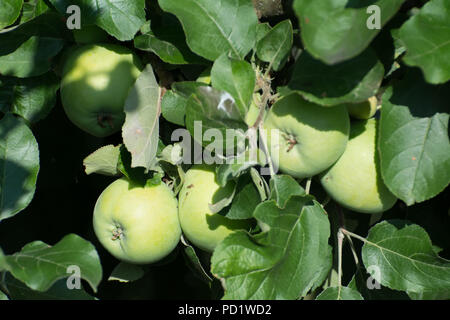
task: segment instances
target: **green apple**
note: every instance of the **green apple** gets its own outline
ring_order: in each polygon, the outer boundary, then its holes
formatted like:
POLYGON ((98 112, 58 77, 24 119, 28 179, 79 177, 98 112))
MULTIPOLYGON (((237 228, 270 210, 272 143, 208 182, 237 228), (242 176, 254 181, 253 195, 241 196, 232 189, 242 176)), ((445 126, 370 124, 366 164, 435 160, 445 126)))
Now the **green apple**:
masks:
POLYGON ((351 104, 347 105, 348 111, 351 117, 357 119, 361 120, 365 120, 373 117, 375 114, 377 110, 378 102, 376 96, 374 96, 361 103, 351 104))
POLYGON ((181 230, 178 217, 177 200, 170 188, 164 183, 144 187, 134 186, 124 177, 113 182, 102 192, 97 201, 94 209, 93 220, 94 231, 100 242, 114 257, 123 261, 135 264, 146 264, 159 261, 173 251, 181 238, 181 230))
POLYGON ((269 111, 264 121, 264 127, 267 131, 267 139, 269 150, 274 164, 283 172, 298 178, 311 177, 329 168, 344 152, 348 139, 350 124, 349 116, 347 110, 344 106, 337 106, 326 108, 304 100, 298 93, 292 93, 277 101, 269 111))
POLYGON ((321 176, 321 183, 328 194, 333 199, 344 207, 356 212, 369 213, 381 213, 391 208, 395 203, 397 199, 388 189, 383 182, 379 167, 379 161, 376 150, 376 133, 378 120, 374 118, 368 120, 352 122, 351 128, 350 139, 344 153, 336 163, 321 176))
POLYGON ((209 205, 215 203, 225 195, 229 195, 234 190, 234 182, 228 183, 225 187, 221 187, 217 182, 214 166, 202 165, 195 165, 186 172, 184 183, 179 195, 179 217, 182 230, 187 239, 196 246, 205 251, 212 252, 215 248, 223 239, 236 230, 243 229, 248 230, 251 226, 248 221, 238 220, 232 220, 211 211, 209 205))
POLYGON ((106 137, 120 130, 125 118, 123 110, 125 101, 131 88, 142 70, 142 66, 137 56, 128 48, 113 44, 104 44, 100 45, 84 45, 74 50, 68 57, 64 65, 61 86, 61 98, 64 109, 69 119, 81 129, 97 137, 106 137))
POLYGON ((82 29, 77 29, 73 30, 73 33, 75 41, 79 44, 85 44, 105 42, 108 40, 108 34, 102 29, 95 25, 87 25, 80 28, 82 29))

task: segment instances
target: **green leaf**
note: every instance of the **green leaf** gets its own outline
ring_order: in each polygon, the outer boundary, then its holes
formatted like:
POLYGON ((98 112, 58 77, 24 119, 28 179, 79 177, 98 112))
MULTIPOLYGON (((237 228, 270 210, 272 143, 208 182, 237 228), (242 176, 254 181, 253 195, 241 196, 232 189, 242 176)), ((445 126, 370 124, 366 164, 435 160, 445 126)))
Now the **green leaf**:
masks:
POLYGON ((267 23, 259 23, 256 28, 256 45, 258 45, 258 42, 262 39, 263 39, 266 34, 272 29, 269 23, 265 22, 267 23))
POLYGON ((270 186, 271 192, 270 199, 275 200, 279 208, 283 209, 286 205, 286 204, 292 196, 305 196, 306 194, 305 190, 299 185, 295 179, 288 175, 273 175, 270 181, 270 186))
POLYGON ((184 82, 176 82, 172 84, 172 90, 167 91, 164 95, 161 102, 161 109, 163 117, 168 121, 177 124, 181 126, 185 126, 185 120, 186 108, 188 100, 191 94, 195 93, 197 88, 201 86, 208 86, 205 84, 200 82, 186 81, 184 82))
POLYGON ((364 300, 360 293, 357 291, 353 289, 346 287, 341 287, 343 286, 339 287, 330 287, 326 289, 317 296, 316 300, 364 300))
POLYGON ((325 106, 331 106, 351 102, 355 103, 364 101, 373 96, 378 90, 384 75, 384 68, 372 49, 368 50, 351 60, 331 66, 325 64, 315 59, 307 52, 303 51, 295 64, 293 75, 287 87, 291 90, 298 91, 306 99, 312 102, 325 106))
POLYGON ((170 64, 186 64, 188 63, 183 56, 176 46, 169 42, 158 39, 151 31, 142 35, 137 36, 134 40, 134 44, 136 48, 145 51, 153 52, 163 61, 170 64))
POLYGON ((144 271, 141 266, 136 265, 123 262, 120 262, 113 270, 111 274, 108 279, 108 281, 117 281, 125 283, 127 283, 135 281, 143 277, 145 272, 144 271))
POLYGON ((131 167, 132 160, 132 156, 123 143, 120 147, 119 159, 117 167, 118 169, 128 180, 141 186, 145 186, 146 182, 148 178, 146 174, 146 169, 143 167, 131 167))
POLYGON ((280 70, 286 62, 292 47, 293 41, 293 30, 291 20, 285 20, 279 23, 266 33, 264 37, 257 42, 256 53, 259 59, 266 62, 276 71, 280 70))
POLYGON ((212 61, 216 60, 222 53, 229 53, 234 57, 240 59, 244 58, 254 45, 256 36, 256 26, 258 22, 255 10, 252 4, 251 0, 218 0, 214 1, 204 0, 188 0, 182 1, 176 0, 159 0, 158 2, 162 9, 177 16, 183 26, 187 42, 192 51, 205 58, 212 61))
POLYGON ((0 72, 2 75, 11 76, 22 78, 38 76, 50 71, 52 58, 57 55, 64 45, 64 41, 60 39, 50 38, 46 37, 32 36, 24 42, 12 53, 0 56, 0 72))
POLYGON ((143 34, 138 36, 134 40, 134 44, 136 48, 145 51, 153 52, 163 61, 170 64, 176 64, 178 65, 192 63, 203 63, 206 61, 194 54, 187 45, 182 27, 176 17, 170 14, 163 14, 158 16, 159 20, 154 20, 148 23, 148 30, 144 30, 143 34))
POLYGON ((16 21, 20 14, 22 8, 23 2, 23 0, 1 0, 0 3, 0 30, 12 24, 16 21))
POLYGON ((168 121, 181 126, 185 126, 185 115, 186 109, 187 99, 175 93, 171 89, 164 94, 161 103, 161 108, 162 116, 168 121))
POLYGON ((32 0, 25 2, 23 5, 22 14, 20 18, 20 23, 24 23, 40 15, 48 10, 49 10, 49 8, 46 3, 42 0, 32 0))
POLYGON ((270 189, 268 184, 267 184, 266 180, 263 179, 259 173, 258 170, 252 167, 251 169, 250 167, 250 174, 255 185, 260 195, 261 200, 264 201, 269 198, 268 197, 269 192, 270 194, 270 189))
POLYGON ((222 187, 225 186, 228 181, 238 177, 245 173, 250 168, 258 164, 258 163, 255 159, 251 159, 250 155, 251 154, 247 151, 234 158, 227 159, 226 163, 218 165, 216 169, 217 177, 217 181, 222 187))
POLYGON ((96 173, 111 176, 115 176, 119 174, 118 165, 120 153, 120 146, 108 145, 100 148, 88 156, 83 160, 83 164, 85 167, 85 171, 87 175, 94 173, 96 173))
POLYGON ((39 151, 37 142, 31 131, 25 123, 11 114, 6 114, 0 121, 0 217, 0 221, 9 218, 13 216, 28 206, 34 195, 36 182, 39 169, 39 151))
POLYGON ((255 72, 250 64, 243 60, 238 60, 230 58, 226 54, 222 54, 214 63, 211 72, 211 83, 214 88, 228 92, 233 97, 242 117, 244 118, 252 101, 256 80, 255 72))
POLYGON ((0 108, 5 112, 9 111, 19 115, 28 121, 34 123, 46 117, 52 109, 56 103, 56 95, 59 88, 60 81, 51 71, 41 76, 21 79, 19 78, 0 77, 0 83, 5 84, 0 90, 0 108))
POLYGON ((132 156, 132 160, 131 167, 142 167, 149 169, 154 165, 158 146, 159 136, 160 96, 160 89, 156 81, 151 65, 149 63, 143 72, 140 75, 136 81, 135 85, 131 88, 128 96, 125 102, 124 110, 126 117, 122 130, 123 141, 132 156))
POLYGON ((450 297, 450 261, 444 259, 438 256, 433 250, 431 241, 426 231, 419 226, 398 220, 390 220, 379 223, 370 229, 367 239, 362 249, 362 256, 364 264, 368 269, 371 266, 379 268, 379 283, 392 289, 418 293, 425 292, 439 293, 449 299, 450 297))
POLYGON ((222 156, 234 154, 236 146, 236 139, 238 140, 237 145, 237 149, 242 149, 245 138, 245 134, 247 126, 242 118, 233 98, 226 92, 220 91, 211 87, 202 87, 197 88, 195 94, 191 96, 188 100, 186 111, 186 126, 194 139, 199 143, 206 147, 211 143, 204 137, 202 132, 211 129, 215 129, 219 131, 208 131, 211 133, 217 133, 216 139, 210 138, 217 147, 218 151, 222 156), (233 134, 227 133, 228 128, 233 134), (197 128, 196 124, 201 126, 201 128, 197 128), (201 129, 200 136, 197 132, 201 129))
POLYGON ((232 202, 230 206, 226 211, 224 215, 230 219, 249 219, 253 217, 253 213, 255 209, 261 202, 258 190, 255 185, 250 175, 247 174, 240 177, 237 182, 237 188, 232 202))
POLYGON ((21 251, 6 257, 7 262, 10 266, 10 272, 15 278, 23 282, 31 289, 44 292, 48 290, 56 281, 73 275, 72 271, 68 271, 68 267, 73 266, 77 266, 80 270, 80 277, 88 282, 95 292, 102 278, 102 270, 99 258, 94 246, 89 242, 74 234, 69 234, 52 247, 41 241, 35 241, 24 246, 21 251))
POLYGON ((124 1, 120 0, 75 0, 49 0, 61 14, 66 15, 67 8, 71 5, 78 5, 80 8, 82 25, 88 25, 94 23, 116 38, 121 41, 125 41, 133 39, 136 34, 145 22, 145 0, 124 1))
POLYGON ((69 289, 67 286, 66 280, 64 279, 59 280, 54 283, 51 288, 44 292, 36 291, 29 288, 25 284, 14 278, 8 274, 5 281, 8 291, 11 300, 95 300, 95 298, 88 294, 83 288, 77 289, 69 289))
POLYGON ((405 63, 411 66, 417 66, 421 68, 425 76, 426 81, 435 84, 444 83, 450 80, 450 64, 449 60, 450 52, 450 2, 446 0, 434 0, 428 2, 420 9, 419 13, 410 18, 399 30, 397 35, 406 48, 407 52, 403 59, 405 63))
POLYGON ((367 22, 372 14, 366 12, 369 5, 377 5, 380 9, 380 27, 384 26, 398 11, 405 0, 393 0, 363 1, 363 2, 343 0, 324 0, 320 1, 300 0, 294 0, 294 10, 299 19, 302 40, 305 47, 315 58, 319 59, 328 64, 335 64, 355 57, 365 50, 381 29, 368 29, 367 22))
POLYGON ((185 257, 188 263, 188 267, 193 271, 194 271, 194 275, 205 282, 205 283, 210 284, 213 280, 207 272, 203 266, 193 246, 190 245, 186 240, 182 234, 181 239, 181 243, 185 246, 184 249, 185 257))
POLYGON ((280 209, 274 201, 268 201, 260 204, 255 210, 254 217, 258 220, 270 226, 269 232, 253 236, 243 231, 233 233, 223 240, 214 251, 211 262, 213 274, 222 280, 225 291, 224 299, 298 299, 319 286, 325 279, 331 267, 332 260, 331 248, 328 244, 328 239, 330 235, 330 226, 328 218, 321 206, 310 197, 291 197, 284 210, 280 209))
POLYGON ((393 194, 404 201, 409 205, 432 198, 444 190, 450 181, 450 144, 448 134, 448 124, 449 120, 448 105, 450 98, 450 84, 435 86, 429 85, 424 81, 418 69, 409 71, 402 81, 387 89, 383 96, 379 140, 379 146, 382 176, 385 183, 393 194))

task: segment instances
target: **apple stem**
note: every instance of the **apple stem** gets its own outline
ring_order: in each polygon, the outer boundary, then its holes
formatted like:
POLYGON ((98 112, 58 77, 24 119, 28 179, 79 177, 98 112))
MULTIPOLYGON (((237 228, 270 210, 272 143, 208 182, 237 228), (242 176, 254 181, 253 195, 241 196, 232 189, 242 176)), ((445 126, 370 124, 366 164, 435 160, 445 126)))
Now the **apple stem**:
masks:
POLYGON ((306 183, 305 190, 306 194, 309 194, 312 180, 312 178, 308 178, 307 182, 306 183))

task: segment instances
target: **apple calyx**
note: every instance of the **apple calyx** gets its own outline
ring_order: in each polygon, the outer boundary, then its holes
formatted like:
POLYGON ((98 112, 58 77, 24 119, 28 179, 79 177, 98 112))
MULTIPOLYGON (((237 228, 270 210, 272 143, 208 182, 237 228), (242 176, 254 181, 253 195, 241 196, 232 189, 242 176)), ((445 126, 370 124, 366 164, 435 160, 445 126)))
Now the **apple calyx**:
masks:
POLYGON ((113 230, 112 235, 113 235, 111 239, 114 241, 116 240, 120 240, 122 237, 123 233, 123 229, 119 226, 118 226, 113 230))
POLYGON ((109 127, 113 129, 114 127, 113 119, 111 115, 109 114, 103 114, 101 113, 97 115, 97 122, 101 128, 106 128, 107 125, 109 125, 109 127))
POLYGON ((290 152, 293 148, 298 142, 296 139, 296 137, 294 135, 285 133, 282 133, 282 136, 286 141, 288 145, 287 152, 290 152))

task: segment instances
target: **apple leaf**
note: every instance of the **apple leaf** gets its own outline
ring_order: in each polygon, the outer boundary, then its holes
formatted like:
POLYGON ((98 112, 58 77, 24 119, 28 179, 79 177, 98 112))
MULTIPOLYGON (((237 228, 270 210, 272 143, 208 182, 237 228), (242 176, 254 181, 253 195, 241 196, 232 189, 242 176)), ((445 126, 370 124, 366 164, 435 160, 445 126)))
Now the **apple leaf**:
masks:
POLYGON ((286 204, 292 196, 305 196, 306 194, 305 190, 299 185, 295 179, 288 175, 273 175, 270 181, 271 196, 269 198, 275 200, 279 208, 283 209, 286 205, 286 204))
POLYGON ((49 10, 49 8, 45 2, 44 0, 32 0, 30 1, 24 2, 22 10, 22 14, 20 18, 20 23, 24 23, 40 15, 48 10, 49 10))
POLYGON ((257 46, 259 41, 264 38, 264 37, 272 28, 269 23, 265 22, 267 23, 259 23, 256 28, 256 41, 254 50, 256 50, 256 46, 257 46))
POLYGON ((143 277, 145 273, 141 266, 140 266, 133 264, 122 262, 120 262, 113 270, 111 274, 108 279, 108 281, 118 281, 123 283, 127 283, 135 281, 143 277))
POLYGON ((315 59, 308 52, 303 51, 295 64, 292 77, 288 85, 288 89, 299 92, 305 99, 323 106, 332 106, 350 102, 355 103, 364 101, 376 94, 379 88, 384 75, 384 67, 371 48, 362 53, 355 58, 332 66, 327 65, 315 59))
POLYGON ((180 20, 186 35, 186 40, 188 45, 192 51, 205 58, 212 61, 216 60, 222 53, 230 53, 234 58, 243 59, 255 44, 256 28, 258 21, 255 10, 252 4, 251 0, 187 0, 183 1, 175 0, 159 0, 158 2, 162 9, 175 15, 180 20))
POLYGON ((9 271, 15 278, 23 282, 31 289, 44 292, 48 290, 57 280, 76 275, 68 268, 74 266, 80 269, 79 276, 88 282, 95 292, 102 278, 102 269, 99 257, 95 248, 91 243, 74 234, 68 234, 54 246, 50 246, 41 241, 34 241, 24 246, 21 251, 14 254, 6 256, 6 260, 10 267, 9 271))
POLYGON ((200 82, 188 81, 184 81, 180 82, 176 82, 172 84, 172 90, 167 90, 162 99, 161 106, 162 116, 168 121, 181 126, 185 125, 186 106, 188 99, 196 90, 199 86, 208 86, 205 84, 200 82))
POLYGON ((245 138, 245 134, 247 127, 231 95, 226 92, 215 89, 211 87, 201 86, 196 89, 196 93, 191 96, 188 100, 186 111, 186 126, 193 138, 200 144, 207 148, 211 148, 210 141, 203 133, 216 134, 210 138, 213 145, 217 147, 216 151, 223 156, 227 155, 231 156, 235 153, 236 139, 238 140, 238 149, 242 149, 245 138))
POLYGON ((450 144, 448 134, 448 124, 449 120, 448 105, 450 98, 450 83, 439 86, 433 86, 425 82, 419 70, 415 69, 408 72, 404 79, 386 90, 383 96, 379 140, 378 140, 382 176, 385 183, 393 194, 409 205, 429 199, 443 191, 450 182, 450 144))
POLYGON ((152 67, 149 63, 136 81, 135 85, 131 88, 128 96, 125 102, 124 111, 126 115, 125 122, 122 129, 123 140, 126 147, 132 156, 132 160, 131 167, 143 167, 149 170, 154 164, 158 147, 159 135, 159 118, 161 110, 160 103, 160 88, 157 83, 153 71, 152 67))
POLYGON ((20 14, 22 8, 23 2, 23 0, 3 0, 1 1, 0 2, 0 30, 12 24, 16 21, 20 14))
POLYGON ((291 20, 284 20, 276 25, 259 40, 256 47, 256 53, 259 59, 270 64, 269 65, 273 70, 278 71, 283 67, 286 62, 292 47, 293 41, 293 30, 291 20))
POLYGON ((9 218, 13 216, 28 206, 34 195, 39 168, 39 151, 37 142, 33 134, 27 125, 20 119, 8 113, 0 121, 0 202, 0 221, 9 218))
POLYGON ((188 63, 178 48, 170 42, 159 39, 150 31, 146 33, 138 36, 134 40, 134 46, 138 49, 155 53, 163 61, 170 64, 186 64, 188 63))
POLYGON ((284 209, 280 209, 273 200, 262 203, 255 209, 254 218, 270 226, 269 232, 253 236, 243 231, 234 232, 222 241, 215 250, 212 257, 212 273, 222 280, 225 292, 223 299, 298 299, 322 284, 331 268, 332 261, 331 248, 328 244, 330 233, 330 226, 328 218, 321 206, 309 196, 305 197, 294 196, 290 199, 284 209))
POLYGON ((161 108, 162 116, 168 121, 181 126, 185 126, 185 119, 186 107, 187 99, 175 93, 171 90, 168 90, 164 95, 161 102, 161 108))
POLYGON ((225 53, 218 58, 214 63, 211 72, 211 83, 214 88, 228 92, 233 97, 242 117, 245 117, 253 97, 256 79, 255 73, 251 65, 247 61, 229 58, 227 54, 225 53))
POLYGON ((24 118, 30 122, 36 122, 46 117, 56 103, 56 94, 59 88, 59 80, 51 71, 41 76, 23 79, 10 77, 0 77, 0 82, 2 86, 0 89, 0 110, 7 111, 17 114, 24 118))
POLYGON ((95 24, 116 38, 121 41, 131 40, 145 22, 145 0, 124 1, 120 0, 97 0, 93 1, 89 0, 48 0, 61 14, 66 15, 67 8, 72 5, 80 6, 81 20, 83 25, 95 24))
POLYGON ((147 22, 146 29, 142 30, 143 34, 138 36, 134 39, 134 44, 136 48, 145 51, 153 52, 163 61, 170 64, 176 64, 178 65, 192 63, 204 63, 206 60, 194 54, 189 48, 186 43, 182 27, 176 17, 170 14, 163 13, 159 18, 158 21, 151 21, 147 22))
POLYGON ((385 220, 372 227, 362 249, 362 256, 364 264, 368 269, 370 265, 379 269, 377 282, 392 289, 418 293, 425 292, 439 293, 449 299, 450 297, 450 261, 444 259, 440 257, 434 252, 431 241, 426 231, 419 226, 400 220, 385 220))
POLYGON ((88 156, 83 160, 83 164, 85 167, 85 171, 87 175, 94 173, 96 173, 111 176, 115 176, 119 174, 118 165, 120 153, 120 146, 108 145, 100 148, 88 156))
POLYGON ((447 0, 433 0, 425 4, 418 13, 405 22, 398 32, 398 37, 405 46, 407 52, 403 59, 405 63, 411 66, 417 66, 421 68, 427 82, 435 84, 444 83, 450 80, 450 62, 448 57, 450 56, 450 2, 447 0))
POLYGON ((295 0, 293 6, 300 23, 301 34, 303 43, 307 51, 311 53, 315 58, 319 59, 329 65, 338 63, 355 57, 365 50, 380 31, 378 28, 369 28, 367 24, 373 21, 372 17, 379 18, 380 26, 383 27, 397 12, 405 0, 352 1, 340 0, 323 0, 319 1, 301 0, 295 0), (367 12, 371 4, 379 8, 379 17, 376 14, 367 12))
POLYGON ((251 166, 250 171, 250 175, 252 178, 253 182, 257 189, 259 193, 261 200, 264 201, 268 199, 268 194, 270 193, 270 189, 265 179, 263 179, 258 171, 258 170, 251 166))
POLYGON ((194 275, 198 277, 199 279, 204 281, 205 283, 210 284, 213 280, 207 272, 203 266, 193 246, 189 244, 182 234, 181 236, 181 241, 184 246, 184 250, 186 261, 187 259, 188 264, 187 264, 190 269, 194 271, 194 275))
POLYGON ((77 289, 70 289, 67 287, 67 283, 65 279, 58 280, 53 284, 51 288, 44 292, 36 291, 31 289, 22 282, 7 274, 5 280, 5 284, 8 290, 8 294, 12 300, 95 300, 95 298, 87 293, 83 288, 77 289))
POLYGON ((12 53, 0 56, 0 73, 7 76, 13 76, 23 78, 37 76, 41 75, 49 71, 51 67, 52 58, 58 54, 64 45, 64 40, 45 37, 32 36, 24 42, 12 53))
POLYGON ((237 181, 237 186, 234 198, 230 206, 224 210, 223 215, 230 219, 249 219, 253 217, 253 213, 258 204, 261 203, 261 200, 257 189, 250 176, 251 175, 246 174, 239 177, 237 181))
POLYGON ((326 289, 317 296, 316 300, 364 300, 363 298, 359 292, 353 289, 347 287, 343 287, 341 286, 339 287, 330 287, 326 289))

